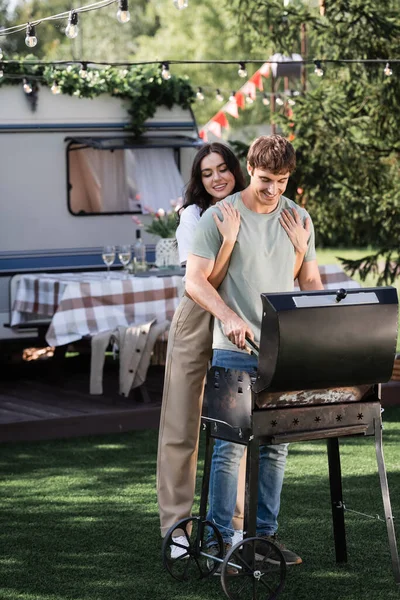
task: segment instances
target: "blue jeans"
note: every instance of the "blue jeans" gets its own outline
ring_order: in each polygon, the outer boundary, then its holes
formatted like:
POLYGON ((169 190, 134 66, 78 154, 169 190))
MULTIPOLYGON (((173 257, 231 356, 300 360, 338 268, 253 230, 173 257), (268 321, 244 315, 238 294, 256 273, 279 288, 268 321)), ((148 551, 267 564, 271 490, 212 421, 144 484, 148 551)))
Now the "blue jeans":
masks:
MULTIPOLYGON (((210 478, 209 503, 209 511, 206 518, 217 526, 225 542, 230 543, 233 534, 232 521, 236 502, 239 464, 244 452, 245 446, 216 438, 214 446, 210 478)), ((288 443, 277 445, 260 445, 259 479, 258 486, 257 521, 257 535, 271 535, 275 533, 278 527, 278 517, 280 506, 280 499, 288 448, 288 443)), ((239 352, 223 350, 214 350, 212 365, 234 370, 243 371, 252 374, 256 372, 258 361, 254 356, 239 352)))

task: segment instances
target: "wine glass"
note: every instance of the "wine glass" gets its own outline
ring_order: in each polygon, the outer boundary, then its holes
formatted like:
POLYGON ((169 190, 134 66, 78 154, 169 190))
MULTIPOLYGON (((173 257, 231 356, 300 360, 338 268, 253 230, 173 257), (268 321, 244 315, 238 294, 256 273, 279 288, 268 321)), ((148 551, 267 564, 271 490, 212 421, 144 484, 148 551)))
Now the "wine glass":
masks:
POLYGON ((106 264, 107 268, 107 279, 110 279, 110 266, 114 263, 115 259, 115 246, 104 246, 102 252, 102 259, 105 264, 106 264))
POLYGON ((121 245, 118 250, 118 256, 119 260, 123 266, 124 267, 123 271, 124 271, 126 277, 128 276, 128 272, 127 267, 132 257, 132 252, 131 245, 121 245))

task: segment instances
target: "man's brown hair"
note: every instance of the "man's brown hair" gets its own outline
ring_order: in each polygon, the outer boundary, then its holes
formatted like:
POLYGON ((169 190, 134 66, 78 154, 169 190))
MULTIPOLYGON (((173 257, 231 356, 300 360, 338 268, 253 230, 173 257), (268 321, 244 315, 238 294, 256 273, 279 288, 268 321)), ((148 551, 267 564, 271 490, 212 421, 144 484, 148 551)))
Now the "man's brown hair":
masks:
POLYGON ((277 134, 269 136, 260 136, 252 143, 248 151, 247 160, 251 168, 258 168, 269 171, 275 174, 286 173, 292 173, 296 166, 296 160, 295 151, 291 143, 285 138, 277 134))

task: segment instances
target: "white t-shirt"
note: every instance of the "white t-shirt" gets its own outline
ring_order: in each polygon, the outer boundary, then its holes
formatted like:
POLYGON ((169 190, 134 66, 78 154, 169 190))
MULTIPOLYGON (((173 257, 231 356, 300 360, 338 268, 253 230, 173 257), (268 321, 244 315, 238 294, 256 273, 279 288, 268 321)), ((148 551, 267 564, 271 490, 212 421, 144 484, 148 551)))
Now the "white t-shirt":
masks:
POLYGON ((179 225, 176 231, 176 237, 178 245, 179 257, 180 263, 186 263, 188 255, 191 251, 192 244, 194 239, 194 234, 200 219, 200 207, 194 204, 187 206, 181 213, 179 225))

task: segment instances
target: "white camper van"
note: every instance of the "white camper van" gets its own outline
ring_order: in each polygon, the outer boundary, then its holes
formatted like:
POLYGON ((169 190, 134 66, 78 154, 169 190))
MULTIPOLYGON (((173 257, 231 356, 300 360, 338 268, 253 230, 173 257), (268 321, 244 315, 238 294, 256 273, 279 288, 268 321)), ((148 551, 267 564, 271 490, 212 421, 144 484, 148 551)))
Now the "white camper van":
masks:
MULTIPOLYGON (((140 140, 134 139, 126 127, 129 122, 127 108, 121 100, 105 95, 92 100, 54 94, 47 88, 39 88, 37 107, 34 111, 21 85, 0 87, 0 189, 1 207, 0 230, 0 341, 37 336, 36 328, 15 330, 8 327, 16 279, 22 273, 38 272, 104 269, 101 256, 101 248, 107 244, 116 245, 134 243, 135 226, 130 215, 160 209, 171 210, 171 201, 182 195, 183 188, 188 179, 194 154, 201 143, 192 111, 175 107, 171 110, 159 108, 153 118, 147 121, 145 134, 140 140)), ((148 259, 152 260, 156 238, 144 233, 148 259)), ((145 223, 150 219, 145 214, 139 218, 145 223)))

